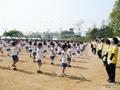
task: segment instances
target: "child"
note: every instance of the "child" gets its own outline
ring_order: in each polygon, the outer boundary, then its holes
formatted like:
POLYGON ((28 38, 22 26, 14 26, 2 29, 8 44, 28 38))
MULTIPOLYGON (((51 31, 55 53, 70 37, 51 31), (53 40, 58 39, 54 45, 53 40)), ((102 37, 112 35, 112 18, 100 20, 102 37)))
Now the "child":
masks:
POLYGON ((35 41, 33 49, 33 62, 35 62, 36 56, 37 47, 37 43, 35 41))
POLYGON ((62 49, 60 44, 58 44, 58 47, 57 52, 60 60, 61 56, 62 49))
POLYGON ((68 52, 67 50, 68 56, 68 67, 71 67, 70 62, 71 64, 71 55, 72 57, 71 45, 69 43, 68 48, 68 52))
POLYGON ((80 53, 80 46, 78 42, 77 46, 76 50, 77 48, 77 56, 79 59, 80 53))
POLYGON ((55 58, 55 56, 54 43, 52 41, 51 44, 50 55, 51 65, 55 64, 53 63, 55 58))
POLYGON ((75 61, 77 50, 76 48, 76 44, 73 44, 72 49, 72 60, 75 61))
POLYGON ((42 54, 43 56, 42 43, 39 43, 37 48, 36 55, 36 62, 38 63, 38 67, 39 67, 37 71, 38 73, 42 73, 42 71, 40 69, 42 64, 41 60, 42 62, 42 56, 43 58, 42 54))
POLYGON ((10 51, 11 51, 10 47, 10 43, 8 43, 10 42, 6 43, 6 46, 7 56, 10 56, 10 51))
POLYGON ((47 42, 45 40, 43 43, 43 48, 44 58, 45 58, 48 51, 48 49, 47 42))
POLYGON ((12 67, 13 65, 13 70, 18 70, 16 68, 16 64, 19 60, 18 55, 19 50, 17 46, 17 42, 13 42, 12 45, 12 56, 13 62, 12 67))
POLYGON ((96 46, 96 41, 93 41, 92 44, 92 52, 95 56, 96 54, 96 50, 97 44, 96 46))
POLYGON ((80 47, 80 51, 82 56, 84 49, 84 44, 81 42, 80 47))
POLYGON ((32 42, 29 42, 29 49, 30 59, 32 56, 32 42))
POLYGON ((61 59, 61 66, 63 67, 62 72, 62 76, 61 74, 62 77, 67 76, 65 74, 65 70, 67 66, 68 61, 68 57, 67 50, 68 50, 67 45, 63 45, 62 47, 63 49, 61 59))
POLYGON ((0 45, 0 51, 3 55, 3 49, 2 51, 3 45, 1 40, 0 45))

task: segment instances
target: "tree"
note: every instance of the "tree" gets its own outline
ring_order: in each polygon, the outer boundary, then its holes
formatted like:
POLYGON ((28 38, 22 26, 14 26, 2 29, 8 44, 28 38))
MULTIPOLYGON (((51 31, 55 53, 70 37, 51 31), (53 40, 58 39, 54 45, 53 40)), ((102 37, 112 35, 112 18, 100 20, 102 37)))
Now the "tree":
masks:
POLYGON ((115 35, 120 36, 120 0, 117 0, 115 3, 114 7, 111 14, 110 15, 110 21, 109 25, 112 29, 113 27, 114 33, 115 35))
POLYGON ((87 32, 87 36, 88 38, 94 40, 92 39, 103 38, 113 37, 113 29, 106 25, 103 25, 99 28, 95 27, 91 29, 87 32))
POLYGON ((98 33, 99 31, 98 38, 104 38, 113 37, 113 29, 106 25, 104 25, 99 29, 98 33))
POLYGON ((14 30, 6 31, 4 32, 3 35, 4 36, 17 37, 23 37, 25 35, 20 31, 15 30, 17 29, 12 29, 14 30))
POLYGON ((87 35, 88 38, 94 39, 98 38, 98 35, 99 31, 98 33, 99 29, 97 27, 93 27, 95 28, 89 29, 89 30, 86 35, 87 35))

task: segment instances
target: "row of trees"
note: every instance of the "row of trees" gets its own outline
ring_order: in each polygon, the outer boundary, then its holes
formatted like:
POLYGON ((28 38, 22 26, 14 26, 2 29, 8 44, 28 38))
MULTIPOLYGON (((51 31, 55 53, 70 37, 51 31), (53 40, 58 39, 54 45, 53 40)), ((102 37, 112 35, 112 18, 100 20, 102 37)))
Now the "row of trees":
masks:
POLYGON ((32 32, 26 35, 22 33, 22 32, 15 29, 9 31, 5 31, 3 34, 3 36, 10 37, 14 37, 23 38, 21 37, 30 38, 41 38, 41 34, 39 32, 33 33, 35 32, 32 32))
POLYGON ((16 37, 20 37, 18 38, 24 37, 24 34, 22 32, 15 29, 9 31, 5 31, 3 34, 3 36, 16 37))
POLYGON ((104 38, 113 37, 114 35, 113 29, 106 25, 103 25, 103 26, 99 28, 95 27, 91 29, 90 28, 86 35, 86 37, 92 40, 98 38, 104 38))

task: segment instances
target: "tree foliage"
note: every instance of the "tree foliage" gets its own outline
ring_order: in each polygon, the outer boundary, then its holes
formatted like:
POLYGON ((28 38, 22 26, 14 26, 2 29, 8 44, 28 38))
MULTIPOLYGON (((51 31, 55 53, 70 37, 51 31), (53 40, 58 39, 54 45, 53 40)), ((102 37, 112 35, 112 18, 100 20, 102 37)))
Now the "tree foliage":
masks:
POLYGON ((111 14, 110 15, 110 21, 109 25, 112 29, 113 27, 114 33, 115 35, 120 36, 120 0, 118 0, 116 1, 111 14))
POLYGON ((17 37, 23 37, 24 35, 21 31, 17 31, 15 28, 14 30, 6 31, 3 33, 3 37, 4 36, 17 37))
POLYGON ((87 36, 88 38, 94 40, 92 39, 100 38, 104 38, 113 37, 113 30, 108 26, 104 25, 100 28, 95 27, 91 29, 87 32, 87 36))

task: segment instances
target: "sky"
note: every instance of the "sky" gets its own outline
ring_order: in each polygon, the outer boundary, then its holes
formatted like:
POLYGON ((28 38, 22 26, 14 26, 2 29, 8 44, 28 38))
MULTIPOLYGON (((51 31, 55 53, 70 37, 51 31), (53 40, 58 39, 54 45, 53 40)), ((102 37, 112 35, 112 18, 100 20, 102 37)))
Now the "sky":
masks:
MULTIPOLYGON (((0 34, 2 34, 5 30, 6 29, 8 31, 15 28, 20 31, 25 32, 23 33, 36 32, 43 32, 47 31, 54 32, 58 32, 63 30, 67 30, 70 28, 75 28, 77 23, 81 21, 85 22, 81 24, 81 31, 87 31, 89 27, 93 27, 93 25, 100 26, 104 19, 106 22, 109 18, 109 14, 111 13, 115 0, 0 0, 0 34)), ((77 32, 77 29, 76 30, 77 32)))

